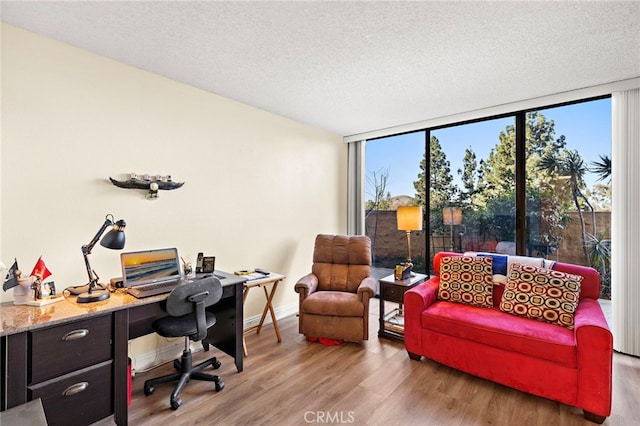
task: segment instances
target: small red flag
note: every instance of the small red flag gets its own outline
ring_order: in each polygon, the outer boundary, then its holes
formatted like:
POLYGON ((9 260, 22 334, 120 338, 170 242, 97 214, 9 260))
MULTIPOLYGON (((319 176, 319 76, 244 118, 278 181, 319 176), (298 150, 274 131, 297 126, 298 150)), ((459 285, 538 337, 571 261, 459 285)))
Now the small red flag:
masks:
POLYGON ((41 257, 40 257, 37 262, 32 271, 30 275, 33 276, 38 276, 42 280, 46 279, 47 277, 51 275, 51 273, 47 268, 44 262, 41 257))

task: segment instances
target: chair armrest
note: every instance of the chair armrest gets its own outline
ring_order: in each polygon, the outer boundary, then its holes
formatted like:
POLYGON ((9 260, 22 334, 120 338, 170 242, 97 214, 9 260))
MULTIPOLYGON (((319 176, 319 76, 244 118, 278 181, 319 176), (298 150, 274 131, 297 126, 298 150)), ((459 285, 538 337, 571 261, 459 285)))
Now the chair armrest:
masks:
POLYGON ((374 297, 376 290, 377 286, 376 279, 370 276, 363 279, 359 286, 357 290, 358 299, 363 303, 367 303, 370 298, 374 297))
POLYGON ((609 416, 611 411, 613 338, 603 313, 601 307, 596 299, 585 298, 580 300, 574 318, 574 329, 576 341, 578 372, 578 406, 582 407, 591 412, 601 416, 609 416))
POLYGON ((421 338, 421 316, 423 311, 429 306, 436 302, 439 284, 439 276, 434 276, 425 282, 414 287, 405 292, 404 297, 404 309, 405 345, 408 352, 415 355, 420 354, 422 345, 421 338))
POLYGON ((312 273, 309 273, 298 280, 293 289, 300 295, 300 299, 303 300, 316 290, 318 285, 318 279, 316 275, 312 273))

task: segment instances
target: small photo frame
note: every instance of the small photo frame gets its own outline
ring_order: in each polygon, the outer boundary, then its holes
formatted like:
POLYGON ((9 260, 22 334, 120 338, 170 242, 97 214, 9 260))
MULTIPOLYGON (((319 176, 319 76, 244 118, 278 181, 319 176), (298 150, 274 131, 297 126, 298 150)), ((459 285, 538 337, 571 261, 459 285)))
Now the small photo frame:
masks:
POLYGON ((204 273, 213 273, 215 269, 215 256, 205 256, 204 258, 203 256, 202 271, 204 273))

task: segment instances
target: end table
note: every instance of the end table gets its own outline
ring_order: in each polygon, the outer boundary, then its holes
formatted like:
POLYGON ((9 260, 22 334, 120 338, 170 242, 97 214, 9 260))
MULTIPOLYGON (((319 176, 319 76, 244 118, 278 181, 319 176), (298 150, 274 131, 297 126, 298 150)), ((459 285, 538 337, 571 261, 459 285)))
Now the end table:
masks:
POLYGON ((428 275, 416 273, 412 276, 403 280, 396 280, 393 274, 379 280, 380 288, 379 294, 380 300, 380 315, 379 320, 380 326, 378 336, 402 342, 404 342, 404 327, 403 304, 404 293, 411 288, 425 281, 428 275), (398 303, 398 307, 389 312, 385 313, 385 301, 398 303))

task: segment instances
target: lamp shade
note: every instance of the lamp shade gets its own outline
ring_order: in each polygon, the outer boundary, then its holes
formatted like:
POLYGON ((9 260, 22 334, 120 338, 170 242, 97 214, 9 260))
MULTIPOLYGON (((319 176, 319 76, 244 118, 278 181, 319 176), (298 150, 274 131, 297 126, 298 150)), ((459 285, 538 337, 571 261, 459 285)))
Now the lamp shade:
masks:
POLYGON ((413 231, 422 230, 423 218, 423 214, 421 206, 400 206, 397 210, 397 226, 398 230, 413 231))
POLYGON ((462 224, 462 209, 459 207, 445 207, 443 210, 443 225, 458 225, 462 224))
POLYGON ((126 241, 124 230, 126 224, 124 220, 118 220, 113 226, 111 230, 101 239, 100 244, 104 247, 111 249, 117 249, 115 250, 123 249, 125 245, 125 239, 126 241))

